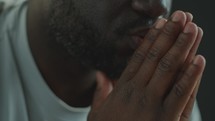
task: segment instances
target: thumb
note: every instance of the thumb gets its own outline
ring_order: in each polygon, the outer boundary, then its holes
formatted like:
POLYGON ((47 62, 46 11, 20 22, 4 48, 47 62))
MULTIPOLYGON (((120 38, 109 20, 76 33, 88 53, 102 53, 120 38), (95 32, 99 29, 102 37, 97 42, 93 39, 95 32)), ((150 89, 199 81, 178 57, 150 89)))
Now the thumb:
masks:
POLYGON ((110 93, 113 89, 113 85, 111 80, 106 77, 102 72, 97 72, 96 74, 97 82, 97 86, 95 91, 92 105, 92 109, 94 110, 98 109, 105 100, 110 93))

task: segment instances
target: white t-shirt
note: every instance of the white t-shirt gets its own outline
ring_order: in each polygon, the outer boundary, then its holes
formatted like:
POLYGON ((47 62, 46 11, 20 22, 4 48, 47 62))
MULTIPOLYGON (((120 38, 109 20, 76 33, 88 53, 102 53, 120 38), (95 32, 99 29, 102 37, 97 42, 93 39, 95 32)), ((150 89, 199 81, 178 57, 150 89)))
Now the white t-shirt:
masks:
MULTIPOLYGON (((5 11, 0 15, 0 121, 85 121, 90 108, 75 108, 71 107, 65 103, 54 94, 50 89, 45 82, 38 69, 34 61, 29 48, 26 31, 26 20, 27 2, 23 1, 13 7, 11 7, 5 11)), ((197 105, 195 103, 194 109, 192 115, 192 121, 201 121, 199 110, 197 105)))
POLYGON ((26 30, 26 20, 27 2, 22 2, 14 7, 7 10, 3 12, 0 16, 0 121, 86 121, 86 118, 89 111, 89 107, 85 108, 74 108, 69 106, 57 97, 49 88, 42 77, 34 61, 30 51, 27 39, 26 30))

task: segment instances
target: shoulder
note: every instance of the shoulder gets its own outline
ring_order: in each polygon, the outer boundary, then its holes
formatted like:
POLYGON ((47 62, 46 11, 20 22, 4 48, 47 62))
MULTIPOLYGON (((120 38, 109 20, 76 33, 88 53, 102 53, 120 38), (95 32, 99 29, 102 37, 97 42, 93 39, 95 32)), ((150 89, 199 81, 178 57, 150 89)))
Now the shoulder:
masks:
POLYGON ((3 8, 5 3, 2 1, 0 1, 0 14, 3 10, 3 8))
POLYGON ((0 14, 5 10, 14 6, 21 2, 25 1, 27 0, 0 0, 0 14))

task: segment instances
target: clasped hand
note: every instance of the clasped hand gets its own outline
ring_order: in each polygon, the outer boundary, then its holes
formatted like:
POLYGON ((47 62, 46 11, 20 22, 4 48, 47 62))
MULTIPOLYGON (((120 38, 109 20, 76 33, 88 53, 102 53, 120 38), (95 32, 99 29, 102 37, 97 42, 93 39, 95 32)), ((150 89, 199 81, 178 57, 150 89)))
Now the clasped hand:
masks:
POLYGON ((112 90, 111 83, 102 73, 98 74, 98 83, 93 102, 91 111, 88 117, 88 121, 188 121, 191 114, 196 95, 205 65, 205 60, 203 56, 196 54, 198 47, 203 35, 202 29, 192 22, 192 14, 181 11, 177 11, 167 20, 162 18, 158 20, 145 37, 142 43, 135 52, 128 65, 112 90))

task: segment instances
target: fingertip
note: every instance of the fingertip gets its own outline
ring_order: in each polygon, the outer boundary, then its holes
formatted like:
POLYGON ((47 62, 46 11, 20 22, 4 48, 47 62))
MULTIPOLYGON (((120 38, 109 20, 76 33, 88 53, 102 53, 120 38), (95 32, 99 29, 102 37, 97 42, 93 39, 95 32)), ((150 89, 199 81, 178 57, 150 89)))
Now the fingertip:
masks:
MULTIPOLYGON (((183 32, 186 33, 196 32, 197 33, 198 32, 198 28, 196 24, 192 22, 188 22, 185 27, 183 32)), ((196 33, 196 35, 197 35, 197 34, 196 33)))
POLYGON ((196 65, 201 65, 205 66, 206 65, 206 61, 205 57, 201 55, 197 55, 194 59, 193 64, 196 65))
POLYGON ((185 13, 186 12, 180 11, 182 10, 178 10, 176 11, 172 14, 171 19, 173 22, 178 22, 182 20, 183 22, 183 24, 185 24, 187 17, 185 13))
POLYGON ((198 27, 198 32, 200 36, 203 36, 204 34, 204 32, 202 28, 200 27, 198 27))
POLYGON ((185 13, 187 17, 187 22, 191 22, 193 19, 193 15, 189 12, 185 12, 185 13))

